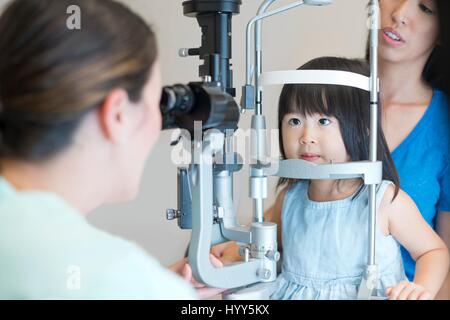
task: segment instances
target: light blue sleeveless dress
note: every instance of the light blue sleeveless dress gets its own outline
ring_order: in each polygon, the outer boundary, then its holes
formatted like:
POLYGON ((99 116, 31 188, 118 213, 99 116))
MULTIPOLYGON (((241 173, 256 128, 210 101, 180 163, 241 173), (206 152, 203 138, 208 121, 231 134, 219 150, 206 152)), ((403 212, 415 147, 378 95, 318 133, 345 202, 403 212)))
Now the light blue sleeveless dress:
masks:
MULTIPOLYGON (((309 199, 308 192, 309 183, 303 181, 293 184, 286 193, 282 211, 282 231, 283 265, 282 271, 276 281, 276 289, 270 299, 293 300, 341 300, 356 299, 363 272, 367 263, 369 246, 368 239, 368 221, 369 213, 367 187, 358 194, 342 200, 326 202, 316 202, 309 199)), ((386 288, 408 279, 405 275, 401 254, 400 246, 392 236, 384 236, 377 226, 376 235, 376 262, 379 268, 380 278, 376 295, 383 298, 386 288)), ((384 194, 391 182, 383 181, 377 188, 377 209, 380 204, 384 194)))

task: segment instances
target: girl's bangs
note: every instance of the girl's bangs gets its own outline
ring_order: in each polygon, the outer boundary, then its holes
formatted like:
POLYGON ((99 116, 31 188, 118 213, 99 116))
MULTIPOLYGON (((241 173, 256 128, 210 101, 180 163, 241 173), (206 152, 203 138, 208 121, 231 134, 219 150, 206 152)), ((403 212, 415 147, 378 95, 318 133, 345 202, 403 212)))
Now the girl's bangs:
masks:
POLYGON ((330 108, 330 104, 333 99, 333 90, 327 85, 289 85, 285 107, 286 109, 284 114, 291 113, 296 113, 305 117, 314 115, 315 114, 319 114, 329 116, 334 116, 333 108, 330 108))

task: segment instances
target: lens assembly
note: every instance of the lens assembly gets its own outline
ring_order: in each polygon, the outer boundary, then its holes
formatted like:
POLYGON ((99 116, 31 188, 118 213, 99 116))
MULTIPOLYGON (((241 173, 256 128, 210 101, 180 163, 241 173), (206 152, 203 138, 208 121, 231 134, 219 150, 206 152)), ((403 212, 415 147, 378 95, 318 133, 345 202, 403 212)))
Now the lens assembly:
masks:
POLYGON ((167 86, 163 88, 160 107, 163 115, 171 114, 176 115, 181 115, 189 113, 192 109, 194 105, 195 101, 195 97, 192 91, 189 86, 181 84, 177 84, 173 86, 167 86))

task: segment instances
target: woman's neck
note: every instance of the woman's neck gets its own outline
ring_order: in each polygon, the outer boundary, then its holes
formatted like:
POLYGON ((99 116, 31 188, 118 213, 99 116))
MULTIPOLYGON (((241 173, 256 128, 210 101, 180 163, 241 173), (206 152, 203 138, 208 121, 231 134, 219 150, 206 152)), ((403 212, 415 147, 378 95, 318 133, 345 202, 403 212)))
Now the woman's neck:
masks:
POLYGON ((362 184, 361 179, 353 179, 349 180, 311 180, 310 183, 308 192, 310 200, 320 202, 332 201, 341 200, 347 198, 355 193, 362 184))
POLYGON ((396 104, 428 104, 432 90, 422 78, 423 71, 426 61, 417 61, 414 63, 401 62, 401 63, 387 61, 380 58, 379 63, 381 90, 381 98, 383 105, 396 104))
POLYGON ((70 205, 76 209, 83 215, 85 215, 100 205, 103 197, 102 190, 90 177, 94 176, 89 173, 88 166, 80 167, 77 162, 57 161, 47 161, 40 163, 16 160, 7 160, 3 159, 1 163, 1 175, 17 190, 32 190, 52 193, 57 195, 63 199, 70 205))

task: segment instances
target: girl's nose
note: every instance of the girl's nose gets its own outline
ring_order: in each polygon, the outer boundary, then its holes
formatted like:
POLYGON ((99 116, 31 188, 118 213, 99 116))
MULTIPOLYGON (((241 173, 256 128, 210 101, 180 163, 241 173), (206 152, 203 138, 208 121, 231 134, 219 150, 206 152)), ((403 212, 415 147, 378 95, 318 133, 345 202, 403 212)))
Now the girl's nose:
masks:
POLYGON ((312 133, 311 130, 306 130, 306 128, 300 138, 300 143, 305 145, 308 144, 314 144, 317 142, 316 139, 312 133))
POLYGON ((411 7, 413 1, 407 0, 400 0, 402 1, 398 1, 398 3, 392 13, 392 18, 393 20, 398 26, 403 25, 407 25, 409 22, 409 11, 411 7))

